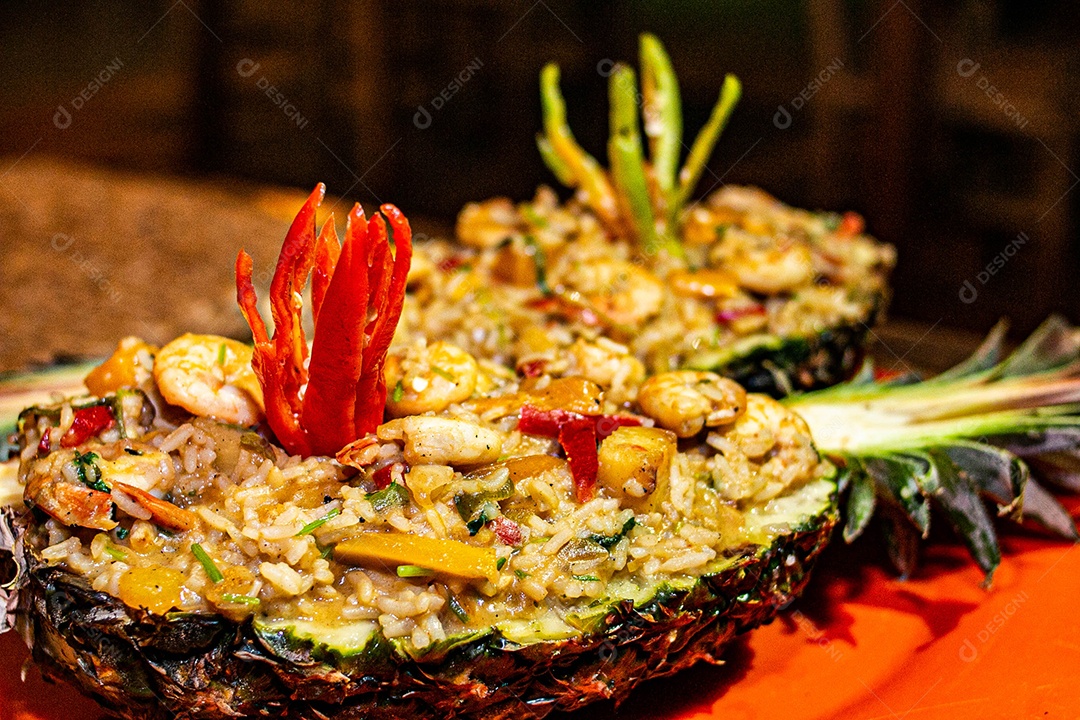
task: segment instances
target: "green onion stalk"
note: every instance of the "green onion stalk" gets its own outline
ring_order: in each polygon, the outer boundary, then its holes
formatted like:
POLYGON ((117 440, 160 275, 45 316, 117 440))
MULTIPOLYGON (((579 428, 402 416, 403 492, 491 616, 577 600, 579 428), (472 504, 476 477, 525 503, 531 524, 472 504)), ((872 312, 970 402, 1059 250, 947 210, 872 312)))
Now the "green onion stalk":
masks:
POLYGON ((641 91, 633 69, 617 63, 609 77, 610 127, 607 171, 575 141, 567 122, 565 101, 559 87, 559 68, 549 63, 541 73, 541 95, 544 131, 536 137, 542 160, 562 184, 580 191, 583 200, 614 236, 632 235, 647 256, 662 252, 676 258, 685 258, 680 239, 685 212, 716 144, 741 95, 741 85, 735 76, 727 75, 710 118, 691 146, 680 170, 679 163, 683 148, 683 118, 678 80, 667 53, 659 39, 648 33, 640 37, 641 91), (639 128, 644 127, 644 140, 639 128))

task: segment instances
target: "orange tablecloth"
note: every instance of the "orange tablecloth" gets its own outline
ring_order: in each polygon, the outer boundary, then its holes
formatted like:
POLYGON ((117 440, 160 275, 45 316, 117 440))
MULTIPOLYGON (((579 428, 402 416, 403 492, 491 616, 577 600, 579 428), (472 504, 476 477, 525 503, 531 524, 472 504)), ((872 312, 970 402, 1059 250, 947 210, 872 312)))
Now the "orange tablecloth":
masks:
MULTIPOLYGON (((957 544, 936 544, 925 553, 920 575, 904 583, 894 579, 875 554, 875 538, 856 548, 830 547, 806 595, 777 621, 746 636, 729 650, 727 666, 696 667, 678 676, 646 683, 619 710, 605 704, 565 718, 580 720, 604 718, 755 719, 815 720, 829 718, 915 720, 977 718, 1071 718, 1080 716, 1080 626, 1075 613, 1080 597, 1080 549, 1018 531, 1003 538, 1006 557, 989 592, 979 588, 980 575, 957 544)), ((19 672, 28 655, 16 636, 0 636, 0 720, 98 720, 105 713, 69 688, 47 685, 32 667, 23 683, 19 672)))

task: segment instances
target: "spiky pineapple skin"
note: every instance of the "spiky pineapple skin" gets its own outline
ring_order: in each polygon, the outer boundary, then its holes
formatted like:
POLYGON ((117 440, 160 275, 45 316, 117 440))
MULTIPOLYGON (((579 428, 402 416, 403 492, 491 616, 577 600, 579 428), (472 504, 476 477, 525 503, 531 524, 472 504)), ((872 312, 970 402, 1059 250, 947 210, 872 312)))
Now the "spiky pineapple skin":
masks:
MULTIPOLYGON (((805 587, 810 570, 838 520, 834 501, 827 510, 765 547, 753 548, 720 573, 702 578, 690 590, 662 590, 643 607, 622 602, 604 617, 598 630, 577 638, 518 646, 494 632, 441 654, 413 659, 401 656, 384 642, 357 659, 314 657, 310 644, 299 640, 283 651, 268 644, 250 622, 238 623, 216 616, 183 615, 168 618, 130 607, 108 594, 92 590, 84 580, 59 567, 46 565, 28 542, 17 542, 14 553, 21 568, 16 624, 31 650, 33 659, 47 677, 70 683, 117 715, 132 720, 213 720, 242 717, 305 720, 379 718, 541 718, 555 710, 572 710, 603 698, 620 702, 643 680, 672 674, 699 661, 718 663, 724 647, 738 634, 769 621, 805 587)), ((21 540, 34 519, 29 512, 15 520, 21 540)))
POLYGON ((808 391, 830 387, 850 379, 859 367, 864 357, 870 323, 836 325, 811 336, 786 339, 779 349, 762 349, 717 368, 717 372, 734 380, 751 392, 765 393, 775 398, 781 398, 793 391, 808 391))

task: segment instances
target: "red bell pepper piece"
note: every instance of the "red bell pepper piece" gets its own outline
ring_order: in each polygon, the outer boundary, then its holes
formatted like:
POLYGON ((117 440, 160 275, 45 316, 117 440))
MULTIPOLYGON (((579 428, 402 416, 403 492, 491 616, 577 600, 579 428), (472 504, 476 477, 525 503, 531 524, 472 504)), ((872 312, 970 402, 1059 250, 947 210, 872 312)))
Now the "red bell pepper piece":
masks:
POLYGON ((382 490, 389 486, 393 481, 393 472, 396 467, 403 473, 407 472, 403 463, 388 463, 372 473, 371 477, 376 490, 382 490))
POLYGON ((865 228, 865 222, 861 215, 851 211, 847 211, 843 215, 836 234, 843 237, 850 237, 861 234, 865 228))
POLYGON ((269 293, 275 329, 271 338, 257 309, 250 256, 241 250, 236 267, 237 299, 256 342, 252 365, 265 394, 267 422, 285 448, 293 453, 331 455, 358 438, 373 432, 384 417, 386 389, 382 371, 386 353, 400 317, 411 256, 411 232, 405 216, 393 205, 382 205, 381 213, 368 222, 358 204, 349 212, 344 244, 339 246, 332 217, 315 235, 315 214, 326 190, 320 183, 295 218, 283 244, 269 293), (301 296, 310 276, 312 291, 312 309, 315 325, 310 361, 303 329, 301 296), (391 254, 386 221, 390 221, 396 251, 391 254))
POLYGON ((592 418, 580 417, 561 424, 559 431, 558 441, 565 450, 569 467, 574 481, 578 502, 586 502, 594 497, 598 470, 598 458, 596 424, 592 418))
POLYGON ((524 433, 556 438, 565 451, 579 501, 584 502, 594 497, 598 466, 597 443, 611 434, 620 426, 640 426, 640 420, 632 416, 620 415, 585 415, 561 409, 541 410, 527 404, 521 408, 518 429, 524 433))
POLYGON ((73 421, 71 426, 61 439, 61 446, 65 448, 75 447, 82 444, 92 437, 115 425, 115 419, 112 412, 108 407, 99 405, 76 410, 73 421))
POLYGON ((766 314, 766 310, 764 306, 760 305, 752 305, 750 306, 720 311, 716 314, 716 318, 719 323, 728 324, 744 317, 757 316, 766 314))
POLYGON ((508 546, 516 546, 521 544, 523 537, 520 526, 515 522, 501 515, 488 522, 499 541, 508 546))
POLYGON ((42 435, 38 445, 38 451, 40 455, 48 455, 51 451, 51 434, 47 428, 42 435))

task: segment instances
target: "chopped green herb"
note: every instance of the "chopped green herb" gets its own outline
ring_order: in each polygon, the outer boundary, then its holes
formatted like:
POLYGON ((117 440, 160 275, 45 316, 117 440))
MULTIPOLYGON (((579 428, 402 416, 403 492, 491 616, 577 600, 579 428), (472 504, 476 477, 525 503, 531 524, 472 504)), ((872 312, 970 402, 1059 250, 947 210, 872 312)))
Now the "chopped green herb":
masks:
POLYGON ((212 559, 199 543, 193 543, 190 548, 192 553, 204 568, 209 579, 214 583, 220 582, 224 577, 212 559))
POLYGON ((501 557, 497 559, 496 566, 497 571, 501 571, 507 562, 507 558, 501 557))
POLYGON ((127 558, 126 553, 119 549, 111 546, 105 545, 104 552, 117 561, 125 562, 127 558))
POLYGON ((365 497, 372 505, 377 512, 382 512, 392 507, 408 505, 410 500, 408 492, 406 488, 393 481, 390 485, 383 489, 375 492, 366 494, 365 497))
POLYGON ((434 576, 435 573, 430 569, 414 565, 399 565, 396 570, 398 577, 407 578, 429 577, 434 576))
POLYGON ((546 218, 540 216, 529 204, 522 204, 521 209, 522 213, 528 222, 538 228, 543 229, 547 228, 549 224, 546 218))
POLYGON ((392 392, 392 399, 394 403, 399 402, 403 399, 405 391, 402 382, 399 380, 395 385, 392 392))
POLYGON ((335 545, 329 545, 324 548, 320 548, 320 557, 323 559, 329 559, 332 557, 334 550, 335 545))
POLYGON ((242 595, 229 593, 223 593, 221 597, 222 600, 227 603, 251 605, 256 605, 260 604, 260 600, 258 598, 246 595, 242 595))
POLYGON ((573 579, 583 582, 598 582, 599 578, 595 576, 591 575, 572 575, 573 579))
POLYGON ((518 579, 524 579, 530 576, 529 574, 519 569, 514 569, 514 573, 518 579))
POLYGON ((832 232, 836 231, 839 227, 842 221, 842 217, 839 213, 822 213, 821 218, 827 231, 832 232))
POLYGON ((227 349, 225 343, 221 343, 218 350, 217 357, 217 364, 220 366, 224 366, 226 361, 227 355, 226 353, 227 349))
POLYGON ((117 539, 122 540, 126 539, 129 535, 131 531, 127 528, 122 526, 118 526, 115 531, 117 539))
POLYGON ((621 539, 625 537, 636 524, 635 517, 630 517, 624 524, 618 534, 612 536, 590 535, 589 540, 598 544, 610 551, 621 539))
POLYGON ((469 618, 464 609, 456 597, 456 596, 452 594, 448 594, 448 606, 452 613, 463 623, 469 623, 469 618))
POLYGON ((95 490, 108 493, 111 489, 102 480, 101 471, 95 462, 98 458, 97 453, 89 452, 81 455, 78 450, 75 450, 73 460, 76 470, 77 477, 82 483, 95 490))
POLYGON ((305 525, 296 535, 296 537, 304 536, 309 534, 326 523, 326 522, 340 514, 340 509, 334 508, 329 511, 323 516, 305 525))
POLYGON ((437 366, 431 366, 431 371, 437 375, 451 382, 456 382, 456 377, 451 373, 437 366))
POLYGON ((547 271, 546 254, 544 250, 535 239, 535 238, 528 234, 524 239, 527 251, 531 256, 534 263, 537 280, 537 285, 544 295, 549 296, 552 294, 552 290, 547 281, 547 271))

